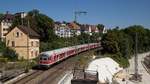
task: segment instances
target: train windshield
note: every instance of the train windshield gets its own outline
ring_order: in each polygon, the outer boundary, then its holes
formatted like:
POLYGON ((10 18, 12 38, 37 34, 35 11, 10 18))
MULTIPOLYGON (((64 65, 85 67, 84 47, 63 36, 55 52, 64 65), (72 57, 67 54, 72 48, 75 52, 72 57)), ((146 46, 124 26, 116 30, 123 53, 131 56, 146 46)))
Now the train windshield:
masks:
POLYGON ((42 54, 38 57, 40 57, 40 60, 48 60, 47 56, 48 57, 49 56, 42 54))

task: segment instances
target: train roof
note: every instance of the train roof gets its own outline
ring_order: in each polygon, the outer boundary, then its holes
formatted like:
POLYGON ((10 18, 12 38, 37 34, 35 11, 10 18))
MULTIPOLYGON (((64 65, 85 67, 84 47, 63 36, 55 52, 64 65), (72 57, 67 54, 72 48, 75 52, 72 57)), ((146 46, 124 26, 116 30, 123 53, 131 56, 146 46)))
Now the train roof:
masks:
POLYGON ((56 54, 56 55, 61 53, 66 52, 70 50, 71 50, 82 47, 86 47, 86 46, 95 44, 96 43, 92 43, 88 44, 84 44, 75 46, 66 47, 53 50, 49 51, 42 52, 41 54, 48 55, 46 56, 51 56, 56 54))
POLYGON ((61 48, 49 51, 42 52, 41 54, 44 54, 50 56, 55 54, 59 54, 70 50, 75 49, 74 47, 64 47, 66 48, 61 48))

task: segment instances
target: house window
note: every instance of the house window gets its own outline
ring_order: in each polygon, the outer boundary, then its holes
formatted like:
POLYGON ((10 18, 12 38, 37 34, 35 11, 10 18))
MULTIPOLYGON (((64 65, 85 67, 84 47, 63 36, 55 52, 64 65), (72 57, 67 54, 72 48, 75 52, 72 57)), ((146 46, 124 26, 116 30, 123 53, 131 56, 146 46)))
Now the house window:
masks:
POLYGON ((31 46, 33 46, 33 41, 31 41, 31 46))
POLYGON ((35 56, 38 56, 38 51, 36 51, 35 54, 35 56))
POLYGON ((8 29, 4 28, 3 27, 3 31, 6 31, 8 29))
POLYGON ((39 46, 39 42, 37 40, 36 42, 36 46, 38 47, 39 46))
POLYGON ((8 40, 6 45, 9 45, 10 40, 8 40))
POLYGON ((6 24, 4 21, 3 25, 5 26, 6 24))
POLYGON ((15 43, 16 42, 12 41, 12 47, 15 47, 15 43))
POLYGON ((31 51, 31 57, 33 57, 33 51, 31 51))
POLYGON ((23 34, 24 33, 21 33, 21 37, 23 34))
POLYGON ((19 32, 16 32, 16 37, 19 37, 19 32))

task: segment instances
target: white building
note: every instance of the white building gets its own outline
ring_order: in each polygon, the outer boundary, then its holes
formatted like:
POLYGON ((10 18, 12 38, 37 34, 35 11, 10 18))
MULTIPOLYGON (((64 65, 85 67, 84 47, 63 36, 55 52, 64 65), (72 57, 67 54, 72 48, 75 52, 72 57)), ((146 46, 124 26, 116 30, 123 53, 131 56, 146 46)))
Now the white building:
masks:
POLYGON ((55 31, 55 34, 60 37, 71 37, 75 35, 78 35, 76 36, 81 35, 81 32, 88 33, 86 34, 92 35, 94 33, 99 33, 100 32, 104 34, 104 33, 108 33, 107 32, 106 28, 103 29, 99 31, 97 27, 97 25, 82 24, 78 25, 77 23, 72 22, 68 23, 64 23, 56 22, 55 25, 55 29, 54 27, 55 31))
POLYGON ((67 24, 68 26, 71 30, 72 36, 76 35, 78 35, 76 36, 81 35, 81 27, 77 24, 73 22, 71 22, 67 24))
POLYGON ((71 31, 69 27, 65 24, 55 24, 55 34, 60 37, 71 37, 71 31))
POLYGON ((85 24, 81 25, 81 31, 90 35, 92 35, 94 33, 98 33, 99 32, 97 26, 95 25, 94 25, 85 24))
POLYGON ((14 15, 16 16, 20 16, 18 17, 24 18, 29 14, 25 12, 19 12, 14 15))
POLYGON ((79 27, 76 23, 70 22, 72 23, 64 23, 56 22, 55 25, 55 29, 54 27, 55 33, 56 35, 60 37, 71 37, 75 35, 77 35, 77 36, 81 34, 80 25, 79 27))
POLYGON ((103 33, 103 34, 107 33, 107 30, 104 26, 103 33))
POLYGON ((0 27, 0 37, 3 42, 5 40, 5 36, 8 32, 10 29, 11 24, 12 26, 12 22, 14 18, 15 17, 11 14, 9 14, 8 12, 1 18, 0 27))
POLYGON ((2 41, 6 41, 5 40, 6 35, 10 29, 11 25, 12 25, 13 21, 14 20, 16 16, 23 18, 25 18, 27 15, 28 14, 24 12, 20 12, 15 14, 9 14, 7 11, 6 14, 1 18, 0 19, 0 37, 2 41))

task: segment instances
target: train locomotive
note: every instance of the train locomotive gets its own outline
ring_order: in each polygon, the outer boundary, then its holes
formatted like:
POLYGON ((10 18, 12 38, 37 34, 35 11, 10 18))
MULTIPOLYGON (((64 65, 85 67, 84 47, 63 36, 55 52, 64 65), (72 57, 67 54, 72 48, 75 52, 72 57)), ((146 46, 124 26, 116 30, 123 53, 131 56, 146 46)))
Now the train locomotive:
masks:
POLYGON ((73 46, 62 48, 49 51, 46 51, 39 54, 39 64, 37 64, 41 67, 49 68, 50 66, 54 64, 67 58, 77 54, 81 52, 96 48, 100 47, 100 43, 88 43, 90 44, 85 44, 81 45, 73 46))

